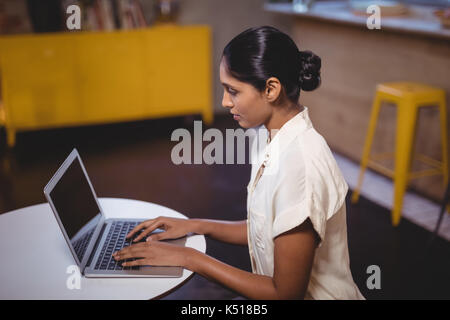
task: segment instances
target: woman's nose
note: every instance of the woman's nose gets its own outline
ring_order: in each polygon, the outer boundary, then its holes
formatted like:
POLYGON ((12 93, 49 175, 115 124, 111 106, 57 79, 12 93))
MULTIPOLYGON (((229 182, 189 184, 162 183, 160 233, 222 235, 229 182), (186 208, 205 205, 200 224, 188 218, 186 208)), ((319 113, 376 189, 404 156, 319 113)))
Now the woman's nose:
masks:
POLYGON ((226 92, 223 94, 222 105, 224 108, 232 108, 233 106, 233 104, 228 94, 226 92))

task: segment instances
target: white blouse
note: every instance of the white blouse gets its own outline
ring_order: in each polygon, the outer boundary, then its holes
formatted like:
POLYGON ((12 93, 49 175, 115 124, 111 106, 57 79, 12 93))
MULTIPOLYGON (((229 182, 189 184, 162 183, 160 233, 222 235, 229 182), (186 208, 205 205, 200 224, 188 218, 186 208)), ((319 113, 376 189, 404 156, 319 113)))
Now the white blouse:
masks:
POLYGON ((306 296, 307 299, 364 299, 351 275, 347 240, 346 211, 345 200, 348 187, 325 140, 313 127, 308 114, 308 108, 304 107, 303 111, 285 123, 270 142, 260 138, 262 130, 268 138, 268 132, 265 128, 258 130, 258 138, 252 141, 251 161, 252 167, 247 200, 247 229, 249 250, 253 272, 261 275, 274 276, 274 238, 300 225, 308 218, 321 239, 316 251, 306 296), (260 171, 262 163, 265 167, 260 171))

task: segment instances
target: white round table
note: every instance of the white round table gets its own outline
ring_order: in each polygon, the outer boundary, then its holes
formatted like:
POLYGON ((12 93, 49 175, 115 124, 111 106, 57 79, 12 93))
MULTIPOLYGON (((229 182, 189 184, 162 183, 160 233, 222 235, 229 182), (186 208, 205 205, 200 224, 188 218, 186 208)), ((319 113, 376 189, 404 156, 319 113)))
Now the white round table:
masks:
MULTIPOLYGON (((0 215, 0 252, 1 256, 0 277, 0 299, 152 299, 163 295, 184 283, 194 273, 184 268, 182 277, 178 278, 87 278, 82 275, 79 289, 67 285, 68 278, 74 276, 68 268, 76 264, 48 203, 44 203, 16 210, 0 215)), ((185 218, 187 217, 173 210, 156 204, 135 200, 111 198, 99 198, 100 203, 107 218, 138 218, 147 219, 163 216, 185 218)), ((202 252, 206 252, 206 242, 203 235, 192 235, 187 238, 186 246, 194 248, 202 252)))

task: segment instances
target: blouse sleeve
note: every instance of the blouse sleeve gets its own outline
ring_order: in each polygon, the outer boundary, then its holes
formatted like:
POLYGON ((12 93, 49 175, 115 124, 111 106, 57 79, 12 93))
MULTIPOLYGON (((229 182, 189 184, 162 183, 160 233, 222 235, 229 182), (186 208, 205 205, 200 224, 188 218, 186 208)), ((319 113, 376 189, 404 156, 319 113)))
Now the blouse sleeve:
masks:
POLYGON ((309 217, 314 229, 320 238, 319 247, 322 243, 325 235, 327 221, 340 209, 344 202, 348 187, 340 172, 330 150, 326 148, 320 152, 319 156, 310 157, 315 153, 297 152, 295 156, 290 156, 286 158, 288 162, 283 165, 290 169, 281 175, 281 179, 277 185, 273 200, 274 208, 273 231, 272 236, 273 238, 300 225, 309 217))

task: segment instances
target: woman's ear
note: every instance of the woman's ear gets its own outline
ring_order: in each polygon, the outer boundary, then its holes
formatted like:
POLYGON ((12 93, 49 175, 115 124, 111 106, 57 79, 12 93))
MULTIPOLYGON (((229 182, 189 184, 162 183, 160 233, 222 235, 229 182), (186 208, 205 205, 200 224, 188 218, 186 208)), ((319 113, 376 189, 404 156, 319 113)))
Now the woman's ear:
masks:
POLYGON ((277 100, 278 99, 280 95, 282 90, 282 86, 279 80, 275 77, 270 77, 266 82, 266 88, 264 92, 265 96, 268 101, 269 102, 273 102, 277 100))

